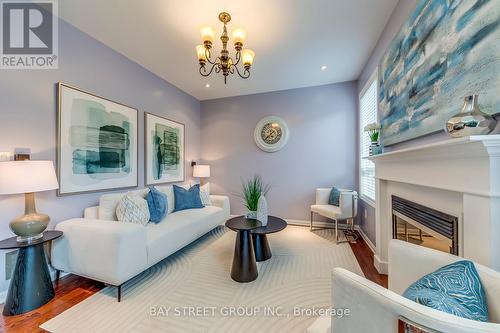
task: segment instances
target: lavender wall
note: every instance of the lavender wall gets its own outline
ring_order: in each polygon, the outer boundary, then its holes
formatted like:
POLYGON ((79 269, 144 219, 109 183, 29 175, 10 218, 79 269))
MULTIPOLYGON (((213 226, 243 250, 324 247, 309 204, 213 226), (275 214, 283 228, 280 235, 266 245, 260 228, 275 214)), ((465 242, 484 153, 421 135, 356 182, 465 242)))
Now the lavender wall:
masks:
POLYGON ((356 120, 357 98, 355 82, 335 84, 205 101, 201 102, 201 132, 202 160, 211 165, 212 175, 210 179, 212 192, 229 194, 231 198, 231 214, 240 214, 246 212, 237 195, 241 187, 241 177, 248 177, 258 173, 273 186, 268 196, 270 213, 284 218, 305 220, 309 219, 309 207, 315 200, 315 188, 335 185, 354 189, 356 182, 356 120), (267 153, 260 150, 254 142, 253 135, 255 126, 260 119, 271 114, 281 117, 287 122, 291 134, 287 145, 277 153, 267 153))
MULTIPOLYGON (((59 80, 139 109, 139 147, 143 147, 143 112, 146 111, 167 117, 186 124, 186 161, 198 159, 200 155, 200 104, 197 100, 123 56, 66 23, 60 21, 60 49, 58 70, 3 70, 0 75, 0 150, 13 152, 15 148, 24 147, 31 149, 33 159, 47 159, 56 161, 56 110, 55 85, 59 80)), ((56 198, 55 191, 37 194, 38 211, 50 214, 53 221, 57 222, 68 218, 81 216, 85 207, 97 204, 100 194, 78 195, 60 198, 56 198)), ((0 196, 0 239, 12 236, 7 223, 13 218, 23 212, 24 202, 22 196, 0 196)), ((4 277, 4 255, 0 253, 0 292, 6 289, 8 284, 4 277)), ((143 149, 139 149, 139 185, 143 187, 143 149)), ((190 166, 186 165, 186 176, 190 178, 190 166)))
MULTIPOLYGON (((400 0, 395 8, 388 21, 377 44, 362 71, 358 80, 357 90, 359 94, 370 77, 378 65, 381 58, 392 40, 403 24, 406 20, 409 14, 415 7, 418 0, 400 0)), ((367 203, 362 202, 359 206, 358 222, 363 231, 374 245, 376 245, 375 222, 375 208, 367 203)), ((427 137, 423 139, 424 141, 429 140, 437 140, 443 138, 444 134, 437 134, 437 138, 431 137, 427 137)))

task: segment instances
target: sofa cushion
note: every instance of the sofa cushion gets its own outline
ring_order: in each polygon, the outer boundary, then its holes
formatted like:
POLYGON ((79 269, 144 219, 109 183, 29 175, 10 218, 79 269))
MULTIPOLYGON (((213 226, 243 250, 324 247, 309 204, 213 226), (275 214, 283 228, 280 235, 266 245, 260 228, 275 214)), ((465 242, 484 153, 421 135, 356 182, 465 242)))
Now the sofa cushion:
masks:
POLYGON ((168 214, 159 224, 147 224, 147 234, 148 264, 151 265, 156 263, 180 249, 216 227, 224 222, 226 217, 223 209, 215 206, 209 206, 199 209, 184 210, 168 214))
POLYGON ((488 310, 485 293, 478 274, 474 265, 471 261, 465 260, 461 260, 445 266, 431 273, 426 275, 414 283, 404 292, 403 296, 420 304, 461 317, 478 321, 488 321, 488 310))
POLYGON ((175 203, 174 201, 175 207, 174 212, 187 209, 203 208, 204 206, 201 201, 199 184, 196 184, 187 190, 183 187, 175 185, 173 185, 174 191, 175 203))
POLYGON ((145 225, 150 221, 150 215, 148 205, 145 199, 137 195, 131 194, 126 194, 120 201, 117 206, 116 213, 118 220, 124 222, 131 223, 135 223, 145 225))
POLYGON ((146 200, 148 205, 150 216, 150 221, 154 223, 158 223, 166 216, 168 203, 166 194, 153 187, 150 187, 150 190, 146 197, 146 200))
POLYGON ((108 220, 117 221, 116 210, 117 206, 120 201, 125 195, 129 193, 135 195, 145 198, 145 197, 149 191, 148 189, 142 189, 133 191, 126 192, 105 194, 100 197, 99 202, 99 219, 104 220, 108 220))
POLYGON ((210 197, 210 190, 209 183, 205 184, 200 186, 200 198, 203 205, 204 206, 208 206, 212 205, 210 197))

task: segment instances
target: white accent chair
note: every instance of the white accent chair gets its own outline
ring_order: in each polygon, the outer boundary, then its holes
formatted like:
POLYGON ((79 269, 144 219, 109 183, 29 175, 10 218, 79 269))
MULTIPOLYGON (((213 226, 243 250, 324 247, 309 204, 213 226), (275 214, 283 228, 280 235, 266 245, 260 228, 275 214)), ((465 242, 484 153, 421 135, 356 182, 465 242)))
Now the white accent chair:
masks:
POLYGON ((316 191, 316 203, 310 207, 311 213, 310 218, 310 230, 313 231, 313 223, 314 213, 334 220, 335 225, 336 240, 338 244, 338 220, 346 220, 349 228, 352 231, 354 227, 354 220, 357 215, 357 210, 358 202, 357 204, 358 195, 356 191, 345 189, 339 189, 340 192, 339 207, 328 204, 330 193, 332 188, 318 188, 316 191))
POLYGON ((307 333, 331 332, 340 333, 398 333, 398 319, 412 323, 428 332, 457 333, 471 333, 500 332, 500 273, 482 265, 474 263, 478 272, 486 294, 490 319, 489 323, 470 320, 439 311, 417 303, 405 298, 401 295, 411 284, 423 276, 436 270, 443 266, 464 259, 447 253, 423 247, 398 240, 391 240, 389 248, 389 290, 351 272, 341 268, 334 269, 333 276, 332 299, 332 307, 338 309, 350 309, 350 315, 342 318, 328 317, 320 317, 308 328, 307 333))

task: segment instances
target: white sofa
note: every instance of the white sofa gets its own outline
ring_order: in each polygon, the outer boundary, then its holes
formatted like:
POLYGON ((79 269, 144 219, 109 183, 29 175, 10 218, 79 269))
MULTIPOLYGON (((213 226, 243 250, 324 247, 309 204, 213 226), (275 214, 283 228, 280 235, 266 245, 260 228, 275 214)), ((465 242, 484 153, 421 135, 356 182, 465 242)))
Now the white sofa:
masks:
POLYGON ((333 272, 332 307, 338 309, 350 309, 350 315, 342 318, 320 317, 308 328, 307 332, 312 333, 338 332, 343 333, 398 333, 398 320, 401 316, 408 321, 415 323, 431 332, 458 333, 500 332, 500 273, 479 264, 475 264, 486 294, 490 319, 492 322, 488 323, 469 320, 439 311, 419 304, 400 296, 408 286, 423 276, 441 267, 456 261, 464 259, 453 255, 397 240, 392 240, 389 249, 389 290, 385 288, 351 272, 337 267, 333 272))
MULTIPOLYGON (((121 285, 133 277, 177 251, 218 226, 224 224, 229 217, 230 210, 228 196, 210 195, 212 205, 199 209, 191 209, 173 212, 174 202, 172 185, 156 187, 167 194, 168 202, 168 214, 159 224, 149 223, 145 226, 139 224, 120 222, 116 220, 115 210, 120 198, 127 193, 104 194, 100 199, 99 206, 85 209, 84 218, 77 218, 64 221, 58 224, 55 229, 64 232, 63 236, 53 243, 51 254, 51 262, 56 271, 57 279, 61 271, 85 277, 118 287, 118 302, 121 298, 121 285)), ((149 190, 145 189, 131 192, 144 197, 149 190)))

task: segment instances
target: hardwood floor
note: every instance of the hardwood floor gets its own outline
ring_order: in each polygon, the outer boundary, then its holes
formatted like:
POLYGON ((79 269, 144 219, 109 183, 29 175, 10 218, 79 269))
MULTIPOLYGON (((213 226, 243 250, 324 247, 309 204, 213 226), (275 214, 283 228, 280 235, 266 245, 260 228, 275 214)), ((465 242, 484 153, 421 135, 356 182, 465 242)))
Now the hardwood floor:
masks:
MULTIPOLYGON (((8 333, 15 332, 46 332, 38 327, 39 325, 58 315, 67 309, 89 297, 106 286, 101 283, 73 275, 67 275, 55 283, 55 288, 56 294, 55 298, 43 306, 33 311, 21 315, 8 317, 2 316, 0 320, 0 332, 4 332, 8 333)), ((373 254, 368 246, 359 235, 357 243, 350 245, 367 279, 369 279, 383 286, 387 287, 387 276, 379 274, 373 265, 373 254)))

